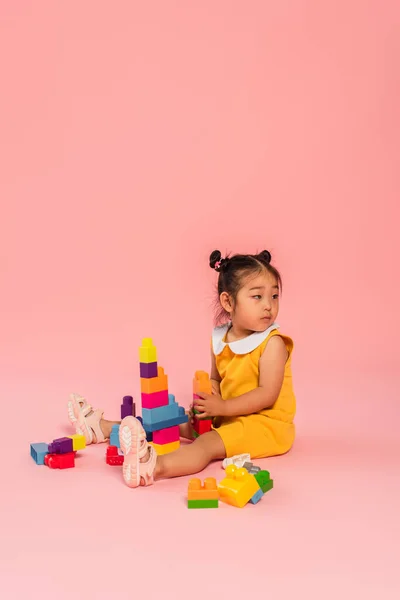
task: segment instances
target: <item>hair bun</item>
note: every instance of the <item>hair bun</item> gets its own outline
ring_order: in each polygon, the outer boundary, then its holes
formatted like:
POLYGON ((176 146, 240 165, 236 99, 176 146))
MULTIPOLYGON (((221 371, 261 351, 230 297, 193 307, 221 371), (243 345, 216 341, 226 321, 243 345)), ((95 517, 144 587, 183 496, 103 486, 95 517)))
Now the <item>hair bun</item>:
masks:
POLYGON ((210 267, 218 272, 222 271, 227 266, 229 259, 227 258, 222 258, 221 252, 218 250, 214 250, 211 254, 209 259, 209 263, 210 267))
POLYGON ((268 250, 264 250, 258 254, 257 257, 260 260, 265 263, 270 264, 271 260, 271 254, 268 250))
POLYGON ((218 250, 214 250, 210 255, 209 260, 209 264, 212 269, 215 269, 216 263, 220 261, 222 256, 220 251, 218 250))

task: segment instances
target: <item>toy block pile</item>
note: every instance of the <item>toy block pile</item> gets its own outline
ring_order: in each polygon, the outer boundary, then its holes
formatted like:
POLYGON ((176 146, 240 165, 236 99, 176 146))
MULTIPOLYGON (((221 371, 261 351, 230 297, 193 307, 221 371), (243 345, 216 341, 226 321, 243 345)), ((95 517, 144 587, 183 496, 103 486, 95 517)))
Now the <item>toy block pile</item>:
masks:
POLYGON ((142 411, 142 423, 147 435, 147 439, 153 445, 158 455, 170 453, 180 447, 179 425, 188 421, 184 408, 178 405, 174 396, 168 393, 168 377, 164 374, 164 369, 157 364, 157 352, 151 338, 144 338, 139 352, 140 364, 142 411))
POLYGON ((45 465, 53 469, 57 468, 62 469, 71 468, 75 466, 75 456, 76 452, 86 447, 85 436, 76 434, 74 435, 55 439, 50 444, 42 443, 31 443, 30 448, 31 456, 37 465, 45 465))
POLYGON ((188 502, 188 508, 192 509, 199 508, 218 508, 219 502, 219 492, 217 486, 216 479, 211 477, 204 479, 204 485, 199 478, 194 478, 189 481, 187 498, 188 502))
MULTIPOLYGON (((210 378, 207 372, 201 371, 196 371, 195 376, 193 380, 193 401, 195 405, 196 400, 200 398, 199 393, 212 394, 212 386, 210 378)), ((194 437, 196 438, 205 433, 211 431, 212 425, 212 418, 195 418, 194 423, 194 437)), ((198 410, 194 409, 193 411, 195 415, 200 414, 198 410)))
POLYGON ((253 465, 254 464, 246 462, 242 468, 238 468, 235 464, 228 465, 225 470, 226 476, 218 485, 218 489, 221 501, 240 508, 244 506, 249 502, 255 504, 260 501, 263 495, 273 487, 273 480, 271 480, 269 472, 253 465))

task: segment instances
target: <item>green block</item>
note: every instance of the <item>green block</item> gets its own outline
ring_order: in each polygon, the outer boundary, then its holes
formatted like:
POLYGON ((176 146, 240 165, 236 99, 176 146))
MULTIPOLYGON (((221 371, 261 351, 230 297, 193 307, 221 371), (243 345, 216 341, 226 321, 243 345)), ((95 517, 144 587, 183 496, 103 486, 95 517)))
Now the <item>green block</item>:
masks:
POLYGON ((194 429, 193 432, 193 436, 194 438, 198 438, 199 436, 199 435, 194 429))
POLYGON ((273 485, 273 480, 270 479, 270 474, 268 471, 264 470, 260 470, 259 472, 254 474, 254 476, 256 479, 258 484, 263 492, 264 493, 265 493, 271 489, 272 489, 273 485))
POLYGON ((210 499, 208 500, 188 500, 188 508, 194 509, 207 508, 218 508, 219 504, 219 500, 217 499, 210 499))

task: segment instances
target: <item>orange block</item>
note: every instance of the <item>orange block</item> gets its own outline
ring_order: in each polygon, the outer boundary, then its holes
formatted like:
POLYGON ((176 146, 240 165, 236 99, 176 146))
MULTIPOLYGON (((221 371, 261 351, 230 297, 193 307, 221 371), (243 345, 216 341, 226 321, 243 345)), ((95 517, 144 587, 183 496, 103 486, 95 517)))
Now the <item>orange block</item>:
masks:
POLYGON ((196 371, 195 376, 193 380, 193 394, 197 395, 200 391, 201 392, 209 394, 212 394, 212 386, 208 372, 202 371, 196 371))
POLYGON ((161 391, 168 390, 168 377, 164 374, 164 370, 162 367, 158 367, 158 373, 157 377, 149 378, 141 378, 141 392, 145 394, 149 394, 156 393, 161 391))
POLYGON ((216 479, 211 477, 204 479, 204 484, 202 485, 200 478, 194 478, 189 481, 188 488, 188 500, 202 500, 219 499, 219 492, 217 486, 216 479))

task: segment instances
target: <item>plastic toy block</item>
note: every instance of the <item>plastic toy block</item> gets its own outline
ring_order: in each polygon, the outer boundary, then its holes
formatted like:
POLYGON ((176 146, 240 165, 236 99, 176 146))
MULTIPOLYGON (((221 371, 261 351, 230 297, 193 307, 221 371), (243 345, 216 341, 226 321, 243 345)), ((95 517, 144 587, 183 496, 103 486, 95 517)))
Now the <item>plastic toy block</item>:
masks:
POLYGON ((151 442, 151 444, 154 448, 158 456, 159 455, 164 455, 172 452, 180 448, 180 441, 170 443, 161 445, 153 442, 151 442))
POLYGON ((119 431, 120 425, 117 424, 112 426, 112 428, 110 436, 110 446, 114 446, 118 448, 120 447, 119 435, 119 431))
POLYGON ((263 496, 264 495, 263 491, 259 488, 259 489, 249 501, 250 503, 255 504, 259 502, 263 496))
POLYGON ((119 454, 118 452, 118 448, 115 446, 108 446, 106 453, 106 463, 109 465, 113 466, 122 465, 124 461, 124 456, 119 454))
POLYGON ((157 362, 157 354, 156 347, 154 346, 151 338, 144 338, 142 341, 142 346, 140 347, 139 354, 140 363, 150 363, 157 362))
POLYGON ((204 479, 204 485, 199 478, 194 478, 189 481, 188 488, 188 500, 212 500, 219 499, 219 492, 217 486, 216 479, 212 477, 204 479))
POLYGON ((143 378, 153 378, 157 377, 158 373, 158 369, 157 362, 153 362, 151 363, 140 363, 140 377, 143 378))
POLYGON ((146 394, 142 393, 141 395, 142 401, 142 408, 149 409, 153 409, 158 408, 162 406, 167 406, 169 403, 168 390, 163 390, 158 392, 150 394, 146 394))
POLYGON ((193 427, 195 431, 198 435, 201 435, 210 431, 211 431, 212 427, 212 419, 196 419, 195 418, 193 427))
POLYGON ((30 444, 30 450, 31 456, 38 466, 39 465, 44 465, 45 463, 45 457, 48 453, 48 444, 44 443, 34 443, 30 444))
POLYGON ((188 500, 188 508, 191 509, 212 508, 218 508, 219 506, 219 500, 217 499, 207 499, 205 500, 188 500))
POLYGON ((145 378, 140 378, 141 386, 141 392, 144 394, 151 394, 165 390, 168 390, 168 377, 164 374, 164 370, 162 367, 158 367, 157 376, 149 379, 145 378))
POLYGON ((158 407, 153 409, 142 409, 143 424, 151 424, 165 420, 175 418, 185 413, 184 409, 177 404, 173 395, 169 395, 169 404, 165 406, 158 407))
POLYGON ((260 470, 259 472, 254 475, 255 478, 259 486, 263 492, 265 495, 265 493, 273 488, 273 481, 270 477, 270 475, 268 471, 264 470, 260 470))
POLYGON ((206 393, 208 394, 212 394, 212 386, 210 378, 208 373, 204 371, 196 371, 195 376, 193 380, 193 394, 196 395, 200 392, 206 393))
POLYGON ((243 468, 244 468, 250 473, 254 475, 260 471, 262 469, 250 462, 246 462, 243 464, 243 468))
POLYGON ((234 465, 229 465, 225 470, 226 476, 218 485, 221 500, 234 506, 241 507, 245 506, 258 490, 260 487, 254 476, 250 474, 243 468, 238 468, 234 465))
POLYGON ((66 436, 72 439, 73 445, 73 451, 78 451, 83 449, 87 446, 86 445, 85 435, 75 434, 71 436, 66 436))
POLYGON ((75 452, 63 454, 47 454, 45 458, 45 464, 50 468, 55 469, 60 468, 58 469, 63 469, 75 467, 75 452))
POLYGON ((182 424, 188 422, 188 415, 184 414, 184 410, 182 407, 182 413, 177 417, 154 423, 149 423, 143 422, 143 426, 146 432, 146 434, 153 433, 160 430, 182 424))
POLYGON ((67 437, 62 438, 54 439, 50 445, 49 443, 48 452, 50 454, 63 454, 68 453, 73 451, 73 442, 71 438, 67 437))
POLYGON ((127 416, 136 416, 136 409, 135 404, 133 401, 133 397, 131 396, 124 396, 123 398, 123 402, 121 405, 121 420, 127 416))
POLYGON ((174 427, 167 428, 154 432, 153 437, 153 442, 159 445, 168 444, 179 441, 180 439, 179 426, 172 426, 174 427))

